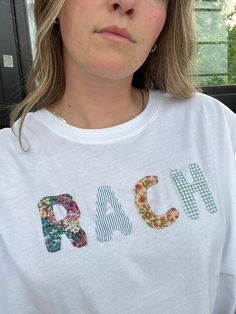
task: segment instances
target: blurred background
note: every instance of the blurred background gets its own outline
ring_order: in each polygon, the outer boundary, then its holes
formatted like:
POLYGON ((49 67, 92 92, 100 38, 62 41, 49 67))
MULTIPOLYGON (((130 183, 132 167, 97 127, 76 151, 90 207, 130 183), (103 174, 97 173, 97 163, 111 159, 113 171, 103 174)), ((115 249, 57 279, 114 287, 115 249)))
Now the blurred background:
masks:
MULTIPOLYGON (((198 78, 195 80, 203 87, 203 92, 219 99, 236 112, 236 0, 196 0, 195 10, 196 16, 198 47, 197 66, 198 78)), ((33 12, 34 8, 34 0, 0 0, 0 128, 9 126, 9 115, 10 109, 23 99, 25 95, 25 84, 27 77, 35 52, 35 32, 33 12)))

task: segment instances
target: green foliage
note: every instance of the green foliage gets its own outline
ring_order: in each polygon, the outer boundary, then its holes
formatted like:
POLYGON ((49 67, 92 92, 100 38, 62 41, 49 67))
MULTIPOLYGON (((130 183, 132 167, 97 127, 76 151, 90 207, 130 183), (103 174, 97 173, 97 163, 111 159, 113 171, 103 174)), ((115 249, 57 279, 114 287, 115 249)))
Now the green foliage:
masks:
POLYGON ((236 84, 236 26, 235 26, 230 30, 229 31, 229 42, 228 59, 228 72, 229 84, 236 84))
POLYGON ((235 0, 217 0, 213 1, 207 0, 196 0, 196 12, 197 32, 199 44, 197 63, 197 67, 199 75, 200 83, 202 86, 227 85, 231 85, 236 84, 236 7, 235 0))
POLYGON ((224 79, 218 75, 214 75, 209 78, 208 79, 204 85, 209 86, 216 86, 228 84, 227 83, 225 80, 226 79, 224 79))

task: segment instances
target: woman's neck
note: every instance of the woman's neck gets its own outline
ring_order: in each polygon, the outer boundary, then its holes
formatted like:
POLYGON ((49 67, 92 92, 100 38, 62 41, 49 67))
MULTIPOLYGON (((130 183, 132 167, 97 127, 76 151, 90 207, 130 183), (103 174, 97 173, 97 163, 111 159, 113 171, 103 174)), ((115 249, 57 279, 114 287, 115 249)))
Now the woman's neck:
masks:
POLYGON ((146 106, 148 99, 148 91, 142 89, 143 95, 138 88, 131 87, 130 91, 120 91, 119 93, 105 92, 98 94, 92 92, 87 95, 78 92, 74 93, 65 93, 62 99, 51 107, 50 110, 65 120, 67 123, 76 127, 88 129, 97 129, 110 127, 129 121, 141 113, 146 106))

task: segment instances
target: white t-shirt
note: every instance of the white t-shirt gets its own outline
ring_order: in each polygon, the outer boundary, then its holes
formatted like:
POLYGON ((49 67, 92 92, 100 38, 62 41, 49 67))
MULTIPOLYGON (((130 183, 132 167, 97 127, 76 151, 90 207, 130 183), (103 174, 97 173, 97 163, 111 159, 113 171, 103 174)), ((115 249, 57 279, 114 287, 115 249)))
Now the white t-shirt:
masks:
POLYGON ((234 314, 236 306, 236 115, 216 99, 197 93, 189 100, 177 100, 162 92, 150 90, 148 105, 142 113, 126 123, 103 129, 80 129, 64 123, 44 108, 28 115, 23 128, 24 145, 31 145, 28 153, 21 150, 17 138, 10 129, 0 130, 0 313, 16 314, 157 314, 234 314))

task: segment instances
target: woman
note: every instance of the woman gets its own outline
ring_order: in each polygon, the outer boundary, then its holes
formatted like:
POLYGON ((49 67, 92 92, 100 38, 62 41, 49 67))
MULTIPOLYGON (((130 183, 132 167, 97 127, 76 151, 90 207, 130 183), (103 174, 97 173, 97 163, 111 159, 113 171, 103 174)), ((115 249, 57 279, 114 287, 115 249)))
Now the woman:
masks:
POLYGON ((195 1, 187 0, 65 0, 35 0, 35 12, 37 31, 37 54, 29 81, 29 95, 12 113, 12 129, 3 129, 0 134, 1 151, 0 192, 1 203, 0 230, 1 268, 0 313, 75 313, 130 314, 134 313, 187 314, 233 314, 236 308, 236 171, 235 162, 236 140, 236 119, 234 114, 221 103, 196 91, 191 81, 195 45, 192 16, 195 1))

